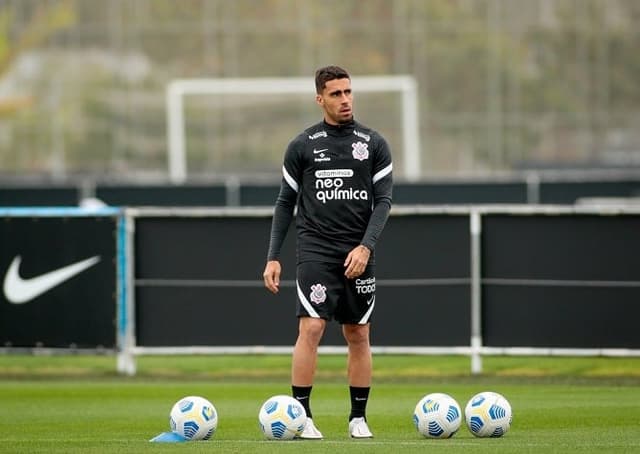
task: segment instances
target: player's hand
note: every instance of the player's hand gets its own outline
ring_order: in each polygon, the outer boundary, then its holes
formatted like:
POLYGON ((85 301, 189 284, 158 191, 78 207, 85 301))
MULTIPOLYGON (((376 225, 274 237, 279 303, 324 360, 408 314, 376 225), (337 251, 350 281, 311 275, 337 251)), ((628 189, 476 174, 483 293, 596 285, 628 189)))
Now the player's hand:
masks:
POLYGON ((272 260, 267 262, 263 274, 264 284, 267 289, 273 293, 277 294, 279 290, 281 270, 281 266, 280 262, 276 260, 272 260))
POLYGON ((350 251, 344 263, 345 268, 345 276, 349 279, 353 279, 359 276, 364 272, 369 260, 371 251, 365 246, 359 245, 350 251))

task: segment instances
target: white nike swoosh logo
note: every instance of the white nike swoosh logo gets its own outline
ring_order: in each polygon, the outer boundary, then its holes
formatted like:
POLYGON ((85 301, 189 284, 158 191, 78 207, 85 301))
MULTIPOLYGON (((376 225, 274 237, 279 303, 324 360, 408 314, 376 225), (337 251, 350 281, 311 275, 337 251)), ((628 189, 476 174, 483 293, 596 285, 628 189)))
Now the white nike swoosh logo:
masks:
POLYGON ((329 148, 324 148, 326 149, 322 149, 318 150, 314 149, 313 152, 315 154, 321 153, 329 150, 327 149, 329 148))
POLYGON ((16 256, 11 263, 5 276, 3 288, 6 299, 11 303, 16 304, 20 304, 28 302, 62 283, 92 266, 100 261, 100 256, 95 256, 32 278, 24 279, 19 275, 19 268, 21 261, 21 256, 16 256))

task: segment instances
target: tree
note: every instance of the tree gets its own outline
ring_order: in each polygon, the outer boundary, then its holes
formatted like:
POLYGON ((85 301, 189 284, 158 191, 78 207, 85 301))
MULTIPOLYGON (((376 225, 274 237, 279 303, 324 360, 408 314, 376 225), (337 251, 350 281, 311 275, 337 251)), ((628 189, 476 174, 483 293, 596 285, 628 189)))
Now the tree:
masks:
MULTIPOLYGON (((56 32, 70 27, 75 21, 74 9, 71 0, 63 0, 56 3, 48 3, 39 5, 33 9, 25 27, 18 32, 15 38, 11 37, 12 32, 11 27, 14 22, 16 14, 16 7, 9 5, 0 9, 0 79, 10 70, 12 65, 21 54, 39 45, 56 32)), ((0 118, 10 115, 33 104, 34 100, 32 96, 25 95, 21 96, 12 96, 0 97, 0 118)))

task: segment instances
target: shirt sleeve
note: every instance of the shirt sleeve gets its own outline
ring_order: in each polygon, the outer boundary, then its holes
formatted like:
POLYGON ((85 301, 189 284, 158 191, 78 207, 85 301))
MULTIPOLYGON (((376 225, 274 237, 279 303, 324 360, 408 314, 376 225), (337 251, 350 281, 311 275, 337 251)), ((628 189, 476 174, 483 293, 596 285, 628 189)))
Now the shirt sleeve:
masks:
POLYGON ((364 235, 361 244, 373 251, 382 232, 386 224, 390 212, 392 200, 392 188, 393 184, 392 173, 392 163, 391 154, 387 142, 382 138, 380 138, 380 146, 374 163, 372 180, 373 184, 373 210, 364 235))
POLYGON ((290 225, 292 220, 300 186, 300 166, 298 161, 295 143, 292 142, 289 146, 285 155, 284 163, 282 168, 283 176, 279 193, 275 205, 271 228, 269 246, 267 256, 268 261, 279 259, 280 252, 290 225))

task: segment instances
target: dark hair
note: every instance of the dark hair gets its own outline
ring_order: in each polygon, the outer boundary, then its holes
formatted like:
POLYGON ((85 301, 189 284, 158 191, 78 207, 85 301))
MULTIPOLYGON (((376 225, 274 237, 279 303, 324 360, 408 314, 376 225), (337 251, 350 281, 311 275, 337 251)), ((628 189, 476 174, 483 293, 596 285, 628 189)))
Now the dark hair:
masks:
POLYGON ((350 79, 348 72, 344 69, 338 66, 326 66, 318 69, 315 74, 315 81, 316 91, 319 95, 326 86, 326 82, 337 79, 343 79, 345 78, 350 79))

